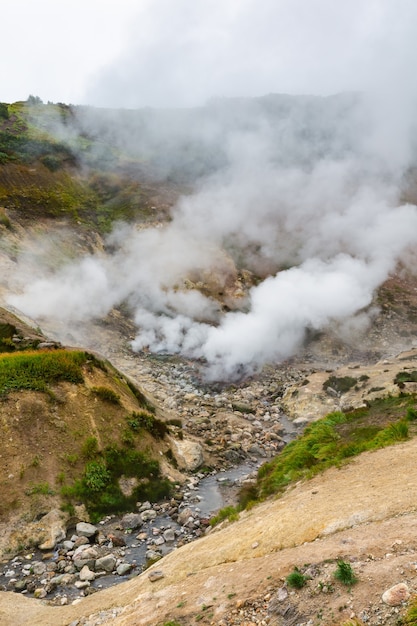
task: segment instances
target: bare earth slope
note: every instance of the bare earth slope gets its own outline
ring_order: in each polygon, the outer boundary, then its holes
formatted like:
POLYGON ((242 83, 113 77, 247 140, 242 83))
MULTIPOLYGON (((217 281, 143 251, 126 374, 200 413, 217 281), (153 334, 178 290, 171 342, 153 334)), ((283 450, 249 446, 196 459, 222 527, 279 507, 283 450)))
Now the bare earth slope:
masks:
POLYGON ((355 615, 367 616, 370 624, 394 624, 399 610, 382 604, 380 598, 385 589, 400 582, 406 582, 412 591, 417 585, 417 539, 416 535, 417 469, 416 462, 417 438, 409 442, 363 455, 341 469, 333 469, 288 491, 281 499, 266 502, 241 516, 240 520, 170 554, 153 567, 165 575, 159 581, 151 583, 146 572, 134 580, 87 598, 77 605, 59 608, 45 606, 16 594, 3 593, 0 597, 0 622, 5 625, 52 626, 71 624, 155 625, 174 618, 182 624, 194 624, 196 619, 203 624, 239 624, 262 623, 261 618, 269 612, 272 624, 289 624, 288 616, 300 613, 296 623, 306 623, 321 611, 324 624, 339 623, 355 615), (315 563, 312 579, 302 591, 292 592, 281 602, 272 602, 285 577, 293 568, 315 563), (349 590, 330 578, 337 558, 350 559, 360 582, 349 590), (239 613, 254 611, 259 621, 239 621, 239 613), (326 582, 333 584, 333 593, 321 593, 326 582), (284 611, 288 618, 279 616, 284 611))

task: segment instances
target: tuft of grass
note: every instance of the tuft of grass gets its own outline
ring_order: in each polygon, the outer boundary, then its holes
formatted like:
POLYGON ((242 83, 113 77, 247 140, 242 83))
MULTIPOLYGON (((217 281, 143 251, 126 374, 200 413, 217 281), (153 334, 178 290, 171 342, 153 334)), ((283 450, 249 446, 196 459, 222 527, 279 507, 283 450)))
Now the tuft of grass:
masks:
POLYGON ((131 430, 136 432, 142 429, 144 429, 151 433, 156 439, 160 439, 164 437, 168 431, 166 423, 158 419, 148 411, 141 411, 137 412, 133 412, 126 418, 128 426, 131 430))
POLYGON ((96 387, 92 387, 91 392, 99 398, 104 401, 112 404, 119 405, 120 403, 120 396, 117 394, 110 388, 103 386, 96 387))
POLYGON ((95 459, 86 464, 83 476, 71 485, 64 485, 61 490, 61 495, 69 505, 79 500, 84 503, 93 521, 98 521, 104 515, 111 513, 121 513, 135 508, 135 502, 144 500, 157 501, 168 496, 171 490, 171 483, 162 476, 158 461, 139 451, 124 447, 109 446, 96 455, 95 459), (118 481, 121 475, 138 478, 138 484, 130 496, 125 496, 121 490, 118 481))
POLYGON ((357 578, 350 564, 343 560, 338 560, 336 569, 334 573, 334 578, 340 582, 347 586, 351 586, 357 582, 357 578))
POLYGON ((294 569, 286 578, 286 582, 289 587, 297 589, 300 589, 305 586, 306 582, 307 582, 308 578, 301 573, 297 567, 294 567, 294 569))
POLYGON ((239 513, 237 508, 230 505, 223 508, 214 516, 210 518, 210 526, 214 526, 227 519, 227 520, 231 522, 239 520, 239 513))
POLYGON ((54 495, 54 492, 55 493, 47 482, 39 482, 41 483, 31 484, 26 491, 25 490, 26 495, 38 495, 36 494, 45 495, 54 495))

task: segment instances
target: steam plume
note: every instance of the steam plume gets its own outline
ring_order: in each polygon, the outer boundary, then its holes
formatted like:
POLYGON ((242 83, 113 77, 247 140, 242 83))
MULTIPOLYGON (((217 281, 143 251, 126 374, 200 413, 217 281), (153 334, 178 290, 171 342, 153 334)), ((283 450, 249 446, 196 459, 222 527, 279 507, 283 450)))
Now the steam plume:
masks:
MULTIPOLYGON (((370 305, 375 290, 417 244, 417 207, 399 202, 400 183, 411 154, 408 140, 391 159, 385 145, 378 141, 378 116, 371 117, 369 103, 356 96, 297 99, 278 97, 247 101, 213 103, 205 108, 206 124, 200 132, 197 125, 186 130, 188 141, 196 136, 203 149, 218 144, 221 157, 217 163, 210 162, 191 195, 182 197, 174 208, 171 222, 163 227, 141 230, 120 226, 110 235, 112 254, 92 255, 26 285, 20 295, 10 296, 8 301, 36 319, 53 317, 65 320, 67 324, 84 323, 106 314, 113 307, 125 301, 130 305, 138 331, 132 345, 137 350, 169 351, 207 360, 211 377, 228 378, 289 357, 301 347, 307 329, 321 330, 334 322, 347 320, 370 305), (217 300, 194 289, 187 289, 187 280, 191 275, 215 279, 223 287, 237 276, 237 268, 247 268, 264 280, 242 299, 240 309, 224 313, 217 300)), ((149 145, 156 141, 153 124, 147 127, 149 145)))

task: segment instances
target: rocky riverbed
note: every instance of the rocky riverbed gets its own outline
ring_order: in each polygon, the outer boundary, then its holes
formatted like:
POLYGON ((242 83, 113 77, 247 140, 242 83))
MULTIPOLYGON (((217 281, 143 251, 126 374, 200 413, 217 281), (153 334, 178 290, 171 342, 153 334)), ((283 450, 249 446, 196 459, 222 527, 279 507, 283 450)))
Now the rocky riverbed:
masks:
POLYGON ((66 536, 55 547, 53 551, 26 551, 3 564, 0 573, 0 590, 13 591, 40 599, 54 605, 64 605, 77 602, 81 598, 140 574, 150 565, 173 550, 210 532, 210 517, 219 507, 232 500, 241 483, 252 479, 257 465, 253 463, 208 476, 200 473, 189 478, 170 500, 153 504, 149 502, 137 503, 136 511, 120 517, 110 515, 96 524, 84 522, 69 525, 66 536))

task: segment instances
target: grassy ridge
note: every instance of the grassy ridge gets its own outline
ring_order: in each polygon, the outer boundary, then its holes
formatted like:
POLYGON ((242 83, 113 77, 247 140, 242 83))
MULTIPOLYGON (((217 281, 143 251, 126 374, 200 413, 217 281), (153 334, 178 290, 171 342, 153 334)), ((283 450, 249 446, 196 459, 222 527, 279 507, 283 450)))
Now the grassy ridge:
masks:
POLYGON ((13 354, 0 354, 0 394, 23 389, 28 390, 45 391, 49 383, 64 381, 75 383, 83 383, 82 367, 88 359, 88 354, 80 351, 57 350, 52 352, 29 352, 13 354))
POLYGON ((379 449, 405 440, 409 437, 410 431, 415 431, 415 422, 417 418, 417 394, 400 394, 399 396, 373 400, 365 407, 344 413, 340 412, 331 413, 308 426, 300 436, 285 447, 281 453, 260 467, 256 483, 242 488, 239 494, 239 503, 237 507, 229 506, 221 510, 209 522, 214 525, 226 519, 233 522, 238 516, 238 512, 272 495, 279 495, 289 485, 303 479, 308 479, 333 466, 340 466, 365 451, 379 449))
POLYGON ((412 395, 375 400, 366 407, 346 413, 334 412, 311 424, 306 428, 302 436, 288 444, 278 456, 261 467, 259 471, 257 488, 259 497, 264 497, 279 492, 290 483, 305 478, 309 478, 331 466, 337 466, 365 451, 381 448, 406 439, 409 434, 409 423, 417 417, 415 409, 416 398, 412 395))

